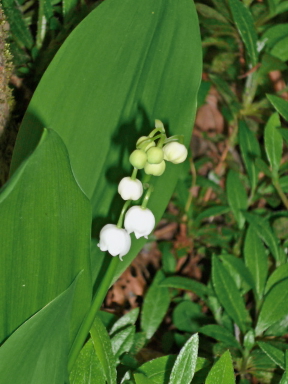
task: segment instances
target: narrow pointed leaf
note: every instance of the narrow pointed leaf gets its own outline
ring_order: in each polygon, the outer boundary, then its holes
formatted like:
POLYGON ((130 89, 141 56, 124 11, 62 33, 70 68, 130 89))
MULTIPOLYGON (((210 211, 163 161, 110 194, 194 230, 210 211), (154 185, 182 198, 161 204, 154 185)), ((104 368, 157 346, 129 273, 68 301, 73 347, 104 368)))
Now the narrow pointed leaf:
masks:
POLYGON ((250 56, 251 63, 254 67, 258 62, 257 41, 257 34, 254 25, 253 18, 248 8, 239 0, 229 0, 229 4, 232 14, 235 23, 246 48, 249 56, 250 56))
POLYGON ((277 262, 282 262, 282 258, 279 249, 278 244, 278 240, 275 235, 268 221, 258 215, 247 212, 242 212, 246 219, 258 234, 258 235, 264 242, 269 248, 272 254, 277 262))
MULTIPOLYGON (((97 239, 103 224, 116 221, 122 206, 121 198, 117 193, 117 186, 121 178, 132 173, 132 168, 128 160, 138 138, 149 133, 156 119, 161 119, 169 130, 169 135, 184 134, 185 145, 189 145, 196 108, 197 94, 201 77, 201 47, 198 21, 194 3, 189 0, 147 0, 139 3, 132 0, 108 0, 103 2, 81 22, 65 41, 45 73, 32 99, 20 129, 13 157, 12 173, 34 148, 44 127, 51 127, 57 131, 63 139, 68 149, 74 174, 82 189, 91 200, 93 211, 93 237, 97 239)), ((155 179, 155 189, 149 202, 149 206, 158 221, 165 210, 176 184, 181 165, 168 164, 166 171, 161 178, 155 179)), ((133 239, 131 250, 119 267, 117 275, 123 271, 136 255, 146 241, 133 239)), ((101 275, 108 265, 103 253, 95 246, 92 251, 96 261, 95 274, 101 275)))
POLYGON ((227 184, 226 186, 228 202, 240 229, 244 227, 245 219, 241 211, 247 209, 248 201, 246 192, 244 187, 241 181, 238 173, 233 170, 230 170, 227 177, 227 184))
POLYGON ((114 332, 115 332, 129 325, 134 325, 138 317, 139 313, 139 308, 135 308, 133 309, 127 313, 114 323, 110 331, 111 336, 114 332))
POLYGON ((198 334, 195 334, 188 340, 182 348, 176 360, 171 373, 169 384, 179 384, 177 383, 185 384, 189 384, 193 377, 195 372, 197 360, 199 339, 198 334))
POLYGON ((0 347, 0 383, 13 384, 17 383, 26 384, 39 384, 64 383, 67 379, 67 358, 70 346, 69 337, 72 304, 74 299, 77 285, 77 280, 80 281, 83 277, 83 273, 72 284, 69 288, 28 320, 10 336, 6 342, 0 347))
POLYGON ((275 323, 285 319, 287 317, 288 309, 288 278, 275 285, 271 290, 270 290, 265 298, 263 305, 261 309, 257 324, 255 331, 257 336, 261 334, 269 327, 275 323))
POLYGON ((132 325, 118 331, 111 339, 112 350, 115 357, 117 359, 125 352, 129 352, 133 344, 135 333, 135 327, 136 326, 132 325))
POLYGON ((263 296, 265 284, 268 273, 268 260, 263 243, 260 239, 259 236, 253 227, 254 226, 249 226, 246 235, 244 246, 244 253, 245 263, 251 274, 253 278, 254 282, 254 288, 255 292, 260 299, 263 296))
POLYGON ((53 130, 47 130, 38 147, 31 156, 13 176, 0 192, 0 214, 2 226, 0 233, 1 248, 0 253, 0 340, 4 339, 32 315, 70 286, 76 275, 83 269, 83 277, 79 283, 82 287, 77 291, 73 309, 73 318, 71 334, 73 338, 90 304, 91 294, 90 257, 89 253, 91 216, 90 206, 89 202, 76 183, 71 170, 68 156, 65 146, 59 136, 53 130))
POLYGON ((218 298, 220 302, 228 314, 235 322, 244 333, 247 329, 247 325, 250 321, 248 313, 245 307, 244 302, 240 294, 234 281, 228 272, 216 256, 213 257, 212 272, 212 282, 218 298))
POLYGON ((16 4, 18 4, 13 0, 2 0, 2 5, 6 15, 9 22, 9 26, 12 34, 16 41, 21 45, 27 48, 31 49, 33 45, 33 38, 31 33, 24 20, 23 16, 21 12, 18 8, 16 4))
POLYGON ((85 345, 82 349, 74 365, 69 378, 71 384, 106 384, 105 376, 104 375, 101 364, 95 352, 94 346, 91 338, 85 345))
POLYGON ((285 100, 277 96, 273 95, 267 94, 267 97, 268 99, 275 108, 280 115, 287 121, 288 121, 288 102, 285 100))
POLYGON ((268 292, 273 286, 274 285, 285 279, 288 279, 288 265, 287 263, 278 267, 270 276, 265 287, 265 293, 269 293, 268 292))
POLYGON ((235 384, 235 381, 233 365, 232 359, 229 351, 227 350, 221 357, 214 365, 209 373, 205 382, 205 384, 235 384))
POLYGON ((160 286, 163 287, 167 287, 185 290, 188 290, 195 293, 197 295, 202 298, 205 298, 207 294, 207 289, 205 285, 193 279, 180 276, 173 276, 165 278, 161 281, 160 286))
POLYGON ((259 342, 257 343, 262 350, 262 351, 266 353, 266 354, 272 361, 278 365, 284 370, 285 370, 285 353, 281 350, 266 342, 259 342))
POLYGON ((105 375, 108 384, 116 384, 116 360, 112 350, 112 347, 110 339, 106 329, 100 319, 96 316, 92 327, 90 332, 97 357, 101 363, 103 371, 105 375))
POLYGON ((279 168, 282 155, 283 140, 281 134, 277 128, 280 127, 280 121, 278 113, 274 113, 269 119, 265 127, 264 132, 265 150, 273 173, 277 175, 278 170, 279 168))
POLYGON ((238 134, 242 157, 249 177, 252 189, 256 188, 258 174, 257 169, 255 165, 255 159, 261 156, 259 143, 255 135, 249 128, 245 122, 241 120, 239 123, 239 130, 238 134))
POLYGON ((230 333, 227 329, 221 326, 214 324, 210 324, 212 325, 207 325, 200 328, 199 332, 204 334, 217 340, 222 342, 226 345, 230 347, 235 347, 233 348, 241 349, 240 343, 235 339, 234 335, 230 333))

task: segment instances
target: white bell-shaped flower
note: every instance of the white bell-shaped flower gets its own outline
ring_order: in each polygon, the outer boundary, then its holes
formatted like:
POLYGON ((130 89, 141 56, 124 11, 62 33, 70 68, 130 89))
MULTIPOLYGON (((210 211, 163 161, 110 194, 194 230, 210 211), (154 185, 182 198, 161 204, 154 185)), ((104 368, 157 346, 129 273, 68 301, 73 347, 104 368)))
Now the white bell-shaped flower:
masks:
POLYGON ((180 142, 172 142, 167 144, 163 147, 164 155, 164 159, 171 162, 175 164, 178 164, 184 162, 187 157, 188 153, 187 149, 184 145, 179 143, 180 142))
POLYGON ((147 239, 149 234, 151 233, 155 225, 155 218, 153 214, 149 209, 145 208, 145 209, 140 206, 132 206, 127 212, 125 216, 124 225, 125 228, 129 234, 134 232, 137 239, 143 236, 147 239))
POLYGON ((119 228, 113 224, 106 224, 100 232, 100 240, 98 244, 97 244, 101 251, 107 251, 113 256, 118 256, 122 262, 122 257, 128 253, 130 249, 131 245, 131 240, 130 236, 125 229, 119 228))
POLYGON ((138 200, 142 195, 143 191, 143 187, 141 181, 137 179, 133 180, 129 177, 124 177, 120 182, 118 187, 118 191, 121 196, 123 200, 138 200))

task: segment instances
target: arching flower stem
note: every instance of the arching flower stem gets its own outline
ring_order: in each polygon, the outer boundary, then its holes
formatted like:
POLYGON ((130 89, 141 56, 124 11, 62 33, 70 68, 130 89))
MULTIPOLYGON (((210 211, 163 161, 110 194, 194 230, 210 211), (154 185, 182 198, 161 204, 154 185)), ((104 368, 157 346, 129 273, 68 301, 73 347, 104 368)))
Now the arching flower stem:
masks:
POLYGON ((146 209, 148 202, 150 198, 151 194, 152 193, 154 189, 153 185, 150 185, 145 195, 142 203, 141 206, 142 209, 146 209))
POLYGON ((124 204, 121 211, 117 224, 117 228, 122 228, 123 224, 124 216, 131 202, 131 200, 127 200, 124 204))

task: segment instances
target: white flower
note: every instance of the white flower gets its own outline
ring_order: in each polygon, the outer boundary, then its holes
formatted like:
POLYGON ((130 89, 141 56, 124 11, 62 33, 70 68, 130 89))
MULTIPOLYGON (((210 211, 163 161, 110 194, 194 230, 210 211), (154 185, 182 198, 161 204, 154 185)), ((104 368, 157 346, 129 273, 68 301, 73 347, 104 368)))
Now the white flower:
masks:
POLYGON ((172 142, 167 144, 163 147, 164 155, 164 159, 171 162, 175 164, 178 164, 184 162, 187 157, 188 152, 186 147, 184 145, 177 142, 172 142))
POLYGON ((130 236, 125 229, 119 228, 113 224, 106 224, 100 232, 100 240, 98 244, 97 244, 101 251, 107 251, 113 256, 119 255, 120 260, 122 261, 122 256, 126 255, 129 251, 131 246, 131 240, 130 236))
POLYGON ((124 177, 120 182, 118 187, 118 191, 121 196, 123 200, 138 200, 142 195, 143 191, 143 187, 141 181, 137 179, 133 180, 129 177, 124 177))
POLYGON ((124 225, 125 228, 129 234, 134 232, 137 239, 143 236, 147 239, 149 234, 151 233, 155 225, 155 218, 153 214, 149 209, 145 208, 145 209, 140 206, 132 206, 127 212, 125 216, 124 225))

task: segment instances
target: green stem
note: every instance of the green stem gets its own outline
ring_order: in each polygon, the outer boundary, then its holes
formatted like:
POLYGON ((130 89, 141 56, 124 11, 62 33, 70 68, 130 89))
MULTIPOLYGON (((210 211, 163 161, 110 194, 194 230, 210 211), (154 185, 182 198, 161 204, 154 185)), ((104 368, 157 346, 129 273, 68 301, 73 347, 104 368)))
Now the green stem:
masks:
POLYGON ((168 137, 164 134, 162 134, 160 139, 157 144, 158 149, 159 148, 162 148, 164 143, 167 138, 168 137))
POLYGON ((138 169, 134 167, 131 177, 132 180, 135 180, 137 175, 138 169))
POLYGON ((152 193, 154 189, 153 185, 150 185, 146 193, 141 206, 142 209, 146 209, 148 202, 150 198, 151 194, 152 193))
POLYGON ((131 200, 127 200, 124 204, 121 211, 117 224, 117 228, 122 228, 124 217, 125 214, 127 209, 129 206, 131 202, 131 200))
POLYGON ((79 354, 86 339, 91 328, 96 315, 105 297, 113 279, 117 267, 119 262, 119 257, 114 257, 110 262, 109 266, 105 274, 95 295, 88 313, 85 318, 81 326, 75 339, 69 354, 68 363, 68 372, 70 373, 75 362, 79 354))
POLYGON ((150 133, 148 137, 152 138, 155 134, 156 133, 158 132, 165 133, 165 129, 163 128, 158 127, 158 128, 153 129, 150 133))

